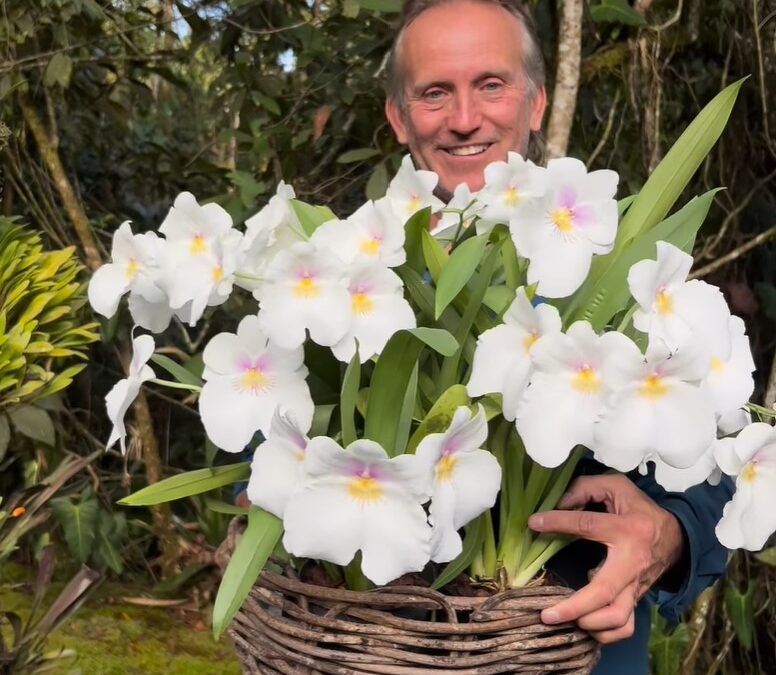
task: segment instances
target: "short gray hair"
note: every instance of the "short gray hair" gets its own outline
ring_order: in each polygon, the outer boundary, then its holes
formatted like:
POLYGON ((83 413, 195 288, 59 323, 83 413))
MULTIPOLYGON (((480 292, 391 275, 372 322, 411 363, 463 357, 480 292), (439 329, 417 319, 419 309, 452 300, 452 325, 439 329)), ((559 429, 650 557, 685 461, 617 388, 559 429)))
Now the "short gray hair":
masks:
MULTIPOLYGON (((521 0, 465 0, 495 5, 503 8, 518 19, 523 33, 522 48, 522 65, 531 99, 545 84, 545 65, 535 24, 532 16, 521 0)), ((389 98, 395 99, 403 110, 405 106, 404 73, 400 63, 399 54, 402 36, 407 27, 422 13, 435 7, 464 0, 405 0, 399 25, 387 62, 386 92, 389 98)))

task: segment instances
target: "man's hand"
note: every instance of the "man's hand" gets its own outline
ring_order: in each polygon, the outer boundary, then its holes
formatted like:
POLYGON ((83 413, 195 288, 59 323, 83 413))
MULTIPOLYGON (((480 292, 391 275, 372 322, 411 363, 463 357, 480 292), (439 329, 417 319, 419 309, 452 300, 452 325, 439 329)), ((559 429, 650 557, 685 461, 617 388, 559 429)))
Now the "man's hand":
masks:
POLYGON ((542 612, 542 621, 549 624, 576 621, 580 627, 589 631, 603 645, 631 637, 635 628, 634 609, 637 602, 661 576, 680 560, 684 544, 681 526, 674 516, 660 507, 624 476, 620 475, 582 476, 574 481, 558 505, 558 509, 578 509, 592 502, 605 504, 607 513, 578 510, 558 510, 532 515, 528 525, 537 532, 569 534, 604 544, 608 549, 605 561, 593 575, 590 583, 565 600, 542 612))

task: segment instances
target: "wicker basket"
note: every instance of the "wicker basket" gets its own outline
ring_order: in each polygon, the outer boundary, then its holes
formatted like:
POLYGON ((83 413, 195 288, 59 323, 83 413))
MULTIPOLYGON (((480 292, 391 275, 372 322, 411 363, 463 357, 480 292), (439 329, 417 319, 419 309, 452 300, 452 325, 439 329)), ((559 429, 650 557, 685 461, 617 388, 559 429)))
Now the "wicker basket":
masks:
POLYGON ((427 588, 412 586, 391 586, 364 593, 315 585, 264 571, 232 623, 230 631, 246 674, 263 673, 364 675, 374 673, 394 675, 523 673, 588 674, 598 660, 599 646, 588 634, 572 625, 548 626, 540 622, 538 612, 570 594, 567 588, 546 586, 510 590, 487 597, 447 596, 427 588))

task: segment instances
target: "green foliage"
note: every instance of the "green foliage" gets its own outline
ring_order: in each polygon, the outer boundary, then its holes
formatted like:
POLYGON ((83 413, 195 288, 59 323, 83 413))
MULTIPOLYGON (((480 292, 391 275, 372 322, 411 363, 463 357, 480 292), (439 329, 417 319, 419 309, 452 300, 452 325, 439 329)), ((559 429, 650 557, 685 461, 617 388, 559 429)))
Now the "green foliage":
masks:
POLYGON ((672 629, 668 627, 668 622, 658 613, 657 607, 653 607, 652 614, 652 629, 649 642, 649 651, 651 670, 654 675, 675 675, 682 672, 681 665, 689 645, 689 632, 686 624, 680 624, 672 629))
POLYGON ((752 647, 754 636, 754 614, 753 599, 756 586, 750 582, 746 591, 742 593, 732 584, 725 584, 724 597, 726 613, 734 628, 737 639, 743 648, 748 650, 752 647))
POLYGON ((627 0, 601 0, 598 3, 590 7, 590 14, 594 21, 599 22, 613 22, 633 26, 643 26, 647 23, 643 16, 634 10, 630 5, 627 0))

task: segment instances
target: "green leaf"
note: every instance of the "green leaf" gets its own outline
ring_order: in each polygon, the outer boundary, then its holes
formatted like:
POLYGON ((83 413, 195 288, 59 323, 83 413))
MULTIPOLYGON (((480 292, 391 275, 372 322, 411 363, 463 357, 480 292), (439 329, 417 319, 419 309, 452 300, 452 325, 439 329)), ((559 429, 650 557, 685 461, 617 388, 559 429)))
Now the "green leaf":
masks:
POLYGON ((205 507, 212 511, 228 515, 246 515, 248 512, 248 508, 238 506, 219 500, 209 498, 205 498, 205 507))
POLYGON ((470 400, 464 385, 456 384, 447 389, 435 402, 412 436, 407 445, 406 454, 413 454, 420 442, 428 435, 432 433, 441 433, 449 427, 456 409, 461 406, 470 404, 470 400))
POLYGON ((72 59, 66 54, 62 52, 57 52, 49 62, 46 68, 43 81, 46 87, 52 87, 58 84, 64 90, 69 84, 72 73, 72 59))
POLYGON ((740 644, 746 649, 750 649, 753 643, 754 631, 754 619, 753 598, 756 584, 750 580, 746 593, 740 593, 733 583, 729 582, 725 585, 724 594, 725 608, 728 616, 734 628, 736 636, 740 644))
POLYGON ((345 372, 342 383, 340 399, 340 407, 342 440, 342 444, 345 448, 351 443, 357 439, 357 435, 354 416, 360 383, 361 366, 359 353, 357 349, 345 372))
POLYGON ((4 459, 10 442, 10 427, 8 419, 6 415, 0 415, 0 463, 4 459))
POLYGON ((462 551, 455 559, 450 562, 436 579, 431 586, 432 589, 438 589, 454 580, 464 571, 468 568, 477 553, 481 551, 485 538, 487 528, 486 515, 482 514, 465 527, 465 534, 462 551))
POLYGON ((74 504, 67 496, 51 500, 50 505, 52 511, 62 527, 68 547, 71 553, 79 562, 84 563, 88 560, 93 548, 97 528, 99 512, 99 505, 95 499, 88 499, 78 504, 74 504))
POLYGON ((314 206, 292 198, 289 202, 293 209, 295 214, 299 220, 302 227, 307 236, 312 236, 313 232, 322 224, 327 221, 336 219, 336 215, 327 207, 323 206, 314 206))
POLYGON ((17 431, 30 439, 44 443, 52 447, 55 443, 55 430, 49 414, 40 408, 28 405, 22 405, 20 406, 11 408, 8 414, 14 427, 17 431))
POLYGON ((442 270, 438 280, 435 301, 435 318, 439 318, 442 312, 466 285, 473 274, 481 260, 488 241, 488 235, 483 234, 466 240, 455 249, 449 257, 446 264, 442 270))
POLYGON ((423 237, 423 233, 429 231, 431 213, 430 206, 417 212, 410 217, 405 224, 405 249, 407 256, 407 261, 406 265, 419 275, 423 275, 425 271, 424 255, 422 245, 423 237))
POLYGON ((402 0, 359 0, 360 6, 365 9, 374 11, 378 11, 386 13, 399 13, 402 8, 402 0))
POLYGON ((506 286, 492 286, 487 289, 483 298, 483 304, 500 316, 501 316, 515 298, 515 292, 506 286))
POLYGON ((351 18, 356 18, 359 13, 359 2, 356 0, 343 0, 342 7, 342 12, 344 17, 351 18))
POLYGON ((754 554, 755 558, 759 561, 772 567, 776 567, 776 546, 774 546, 754 554))
POLYGON ((645 26, 647 23, 643 16, 636 11, 628 4, 627 0, 601 0, 600 4, 596 5, 590 7, 590 13, 594 22, 614 22, 634 26, 645 26))
POLYGON ((627 277, 631 266, 641 260, 656 257, 656 241, 666 241, 677 246, 686 252, 691 253, 696 234, 706 217, 715 195, 720 190, 714 189, 699 197, 695 197, 677 212, 650 230, 637 237, 619 256, 601 277, 595 286, 585 283, 578 292, 587 298, 580 306, 580 313, 573 318, 588 320, 596 330, 602 329, 613 316, 627 305, 631 297, 627 277))
POLYGON ((178 383, 199 387, 203 387, 203 381, 186 368, 167 357, 161 354, 155 353, 151 356, 151 361, 163 368, 174 377, 178 383))
POLYGON ((436 283, 438 282, 449 257, 441 244, 432 236, 428 230, 424 230, 421 234, 422 240, 422 250, 425 263, 432 280, 436 283))
POLYGON ((331 404, 320 404, 315 406, 314 414, 309 433, 310 437, 321 435, 327 436, 332 416, 338 404, 331 404))
POLYGON ((667 621, 657 613, 657 607, 653 607, 652 614, 653 618, 652 623, 653 627, 649 639, 649 651, 651 671, 655 675, 675 675, 681 672, 681 666, 689 645, 689 632, 686 624, 681 623, 674 630, 669 631, 667 621))
POLYGON ((123 562, 115 541, 116 523, 113 518, 123 518, 123 514, 116 514, 115 516, 101 509, 99 515, 99 523, 97 529, 97 551, 100 557, 110 569, 119 575, 123 570, 123 562))
POLYGON ((401 409, 399 415, 396 437, 395 446, 403 452, 406 452, 407 445, 410 432, 417 399, 419 371, 419 364, 416 363, 411 375, 405 392, 401 409))
MULTIPOLYGON (((714 145, 724 129, 744 79, 728 86, 713 99, 695 118, 668 152, 647 181, 626 212, 619 226, 614 249, 609 255, 595 257, 585 286, 597 287, 601 277, 616 261, 620 254, 636 236, 651 229, 664 219, 671 208, 714 145)), ((577 291, 567 309, 566 316, 585 306, 590 297, 577 291)))
POLYGON ((344 164, 364 161, 381 154, 380 150, 373 148, 359 148, 357 149, 349 150, 340 155, 337 159, 337 163, 344 164))
POLYGON ((209 491, 223 486, 241 482, 247 480, 250 475, 250 463, 245 461, 240 463, 191 471, 168 478, 146 487, 118 501, 119 504, 126 506, 146 506, 175 500, 209 491))
POLYGON ((248 525, 237 545, 222 578, 215 601, 213 611, 213 633, 216 639, 224 632, 247 596, 279 540, 283 531, 282 522, 274 516, 256 507, 251 507, 248 516, 248 525))
POLYGON ((399 331, 392 336, 378 359, 371 381, 370 394, 366 418, 364 436, 379 443, 392 458, 405 450, 396 446, 401 430, 401 412, 404 405, 405 395, 424 344, 429 346, 442 353, 453 354, 457 348, 457 342, 447 331, 427 328, 418 328, 399 331))
POLYGON ((386 193, 389 182, 387 169, 385 163, 379 163, 374 169, 369 178, 365 190, 367 199, 377 200, 383 197, 386 193))
POLYGON ((282 112, 279 105, 275 99, 262 93, 254 90, 251 95, 254 103, 258 106, 263 108, 275 116, 280 116, 282 112))

